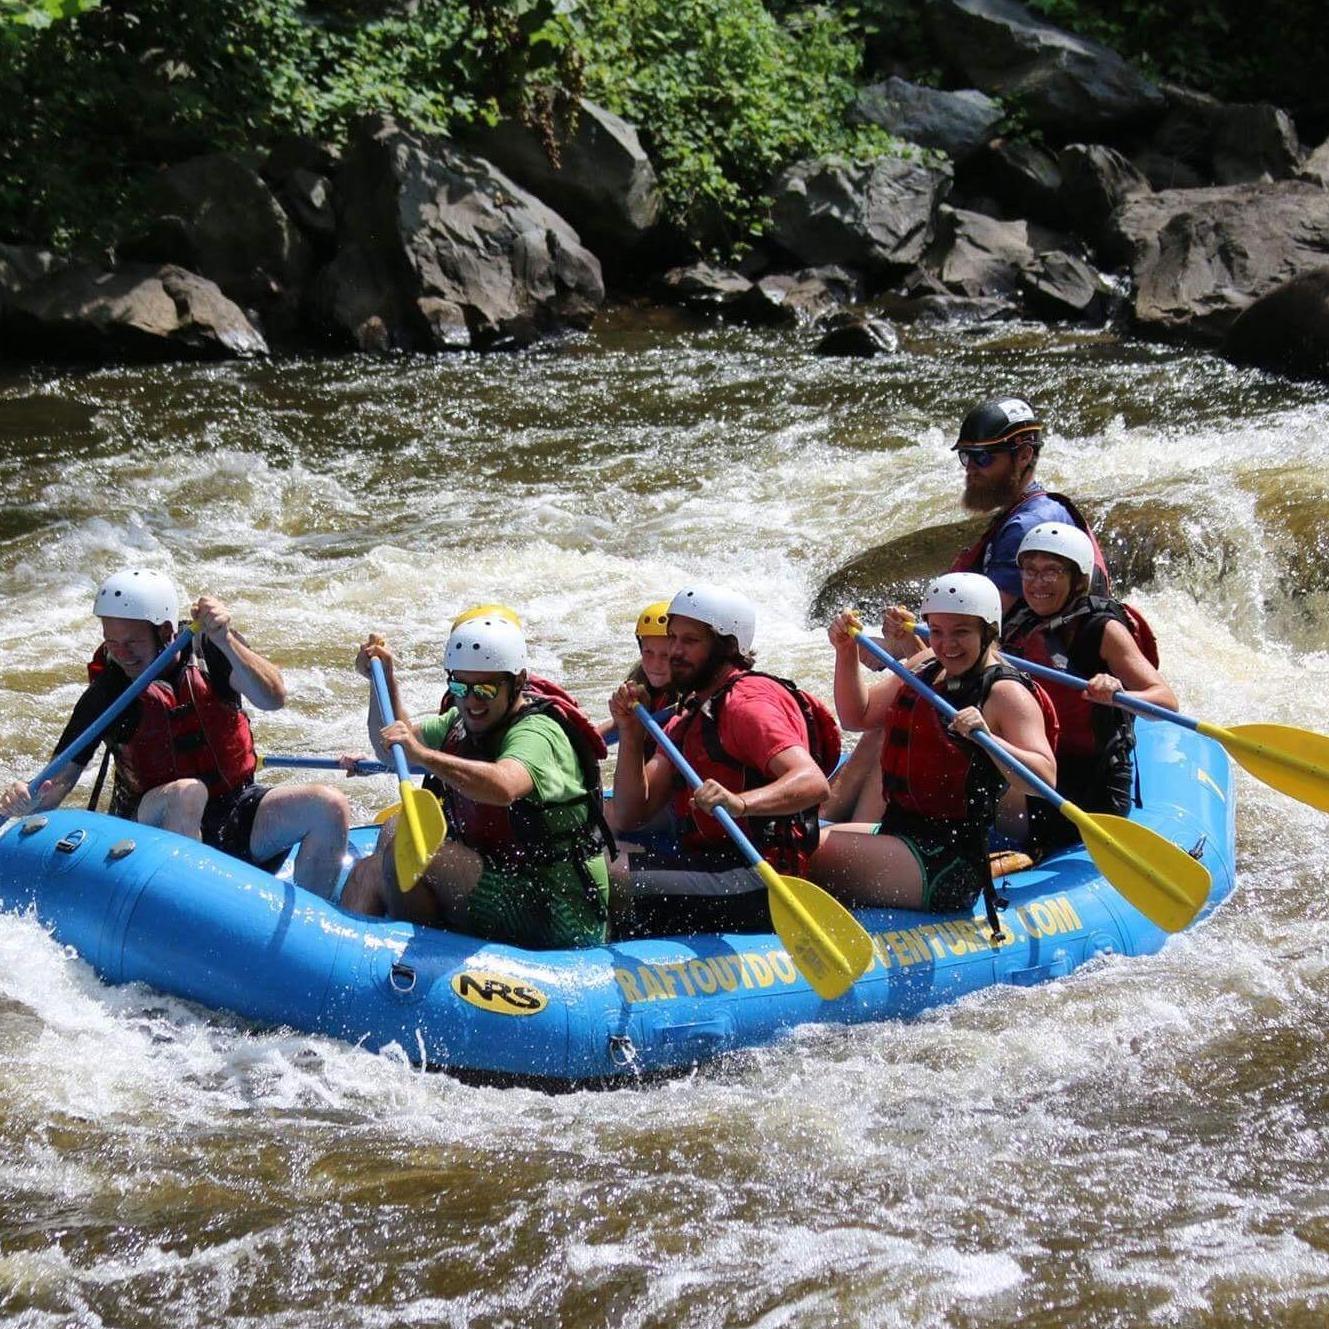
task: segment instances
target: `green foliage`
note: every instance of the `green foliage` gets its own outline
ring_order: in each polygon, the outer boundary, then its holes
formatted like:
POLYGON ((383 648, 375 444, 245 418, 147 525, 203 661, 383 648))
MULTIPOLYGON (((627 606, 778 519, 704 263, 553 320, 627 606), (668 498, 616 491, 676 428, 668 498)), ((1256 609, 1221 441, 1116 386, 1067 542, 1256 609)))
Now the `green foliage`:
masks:
POLYGON ((0 0, 0 41, 4 40, 6 26, 44 28, 59 20, 71 18, 98 6, 102 0, 0 0))
POLYGON ((351 120, 372 110, 392 111, 423 129, 441 132, 481 117, 531 113, 543 81, 577 84, 569 27, 556 13, 555 0, 421 0, 415 5, 349 0, 315 6, 302 0, 103 0, 46 0, 42 6, 86 9, 72 21, 44 26, 0 26, 9 43, 0 67, 0 240, 33 239, 68 247, 106 243, 136 211, 146 179, 162 164, 212 150, 260 151, 283 131, 300 131, 338 141, 351 120))
POLYGON ((659 170, 669 216, 694 236, 727 249, 759 233, 770 200, 764 194, 775 172, 800 156, 836 151, 871 157, 903 146, 879 130, 847 128, 846 118, 861 60, 861 46, 850 26, 852 12, 818 6, 791 11, 781 21, 758 0, 600 0, 582 5, 574 15, 586 60, 585 77, 588 95, 637 125, 659 170))

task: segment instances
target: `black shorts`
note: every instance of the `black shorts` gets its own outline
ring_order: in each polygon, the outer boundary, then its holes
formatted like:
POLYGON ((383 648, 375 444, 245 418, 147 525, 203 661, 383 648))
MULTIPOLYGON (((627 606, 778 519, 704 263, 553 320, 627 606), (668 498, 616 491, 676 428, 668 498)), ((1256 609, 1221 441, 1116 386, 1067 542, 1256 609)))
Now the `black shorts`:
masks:
MULTIPOLYGON (((251 783, 236 790, 208 799, 201 820, 201 835, 203 842, 235 858, 252 863, 257 861, 250 855, 253 826, 260 802, 271 791, 271 787, 251 783)), ((280 865, 286 856, 285 852, 260 865, 270 869, 273 864, 280 865)))
POLYGON ((629 854, 630 918, 619 925, 620 935, 634 937, 727 932, 764 933, 773 930, 765 886, 739 853, 726 844, 703 851, 672 850, 629 854))
POLYGON ((924 910, 941 913, 969 911, 991 879, 986 841, 986 830, 976 833, 971 825, 932 821, 919 817, 891 816, 888 810, 888 818, 879 825, 878 834, 894 836, 905 844, 917 862, 921 873, 923 889, 921 906, 924 910))

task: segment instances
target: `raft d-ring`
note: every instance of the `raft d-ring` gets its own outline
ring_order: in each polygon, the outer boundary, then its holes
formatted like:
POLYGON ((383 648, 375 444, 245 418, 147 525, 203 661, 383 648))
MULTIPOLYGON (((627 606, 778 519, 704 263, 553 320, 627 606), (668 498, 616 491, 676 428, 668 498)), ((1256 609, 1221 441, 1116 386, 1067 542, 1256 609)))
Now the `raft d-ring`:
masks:
POLYGON ((56 851, 67 854, 73 853, 84 840, 86 833, 83 829, 79 828, 72 831, 58 841, 55 847, 56 851))
POLYGON ((393 990, 402 994, 410 993, 415 988, 417 977, 416 972, 409 964, 399 961, 393 963, 389 972, 389 983, 393 990))
POLYGON ((637 1060, 637 1051, 630 1036, 625 1034, 619 1035, 610 1034, 608 1039, 610 1060, 614 1065, 626 1069, 633 1067, 637 1060))

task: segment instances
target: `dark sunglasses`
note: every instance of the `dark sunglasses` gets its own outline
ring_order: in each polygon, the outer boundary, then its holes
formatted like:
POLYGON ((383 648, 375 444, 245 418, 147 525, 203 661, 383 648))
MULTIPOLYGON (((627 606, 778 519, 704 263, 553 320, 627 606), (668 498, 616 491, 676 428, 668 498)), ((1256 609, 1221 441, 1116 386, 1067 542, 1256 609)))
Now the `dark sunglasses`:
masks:
POLYGON ((1010 453, 1016 451, 1020 445, 972 449, 957 449, 957 455, 960 465, 967 470, 971 465, 980 469, 988 468, 999 453, 1010 453))
POLYGON ((980 470, 986 470, 997 458, 998 453, 1018 451, 1019 444, 1015 443, 1006 448, 956 448, 956 456, 960 458, 960 464, 967 470, 972 466, 976 466, 980 470))
POLYGON ((449 677, 447 684, 447 689, 450 695, 460 700, 464 700, 471 695, 484 702, 491 702, 498 696, 503 683, 483 682, 465 683, 449 677))

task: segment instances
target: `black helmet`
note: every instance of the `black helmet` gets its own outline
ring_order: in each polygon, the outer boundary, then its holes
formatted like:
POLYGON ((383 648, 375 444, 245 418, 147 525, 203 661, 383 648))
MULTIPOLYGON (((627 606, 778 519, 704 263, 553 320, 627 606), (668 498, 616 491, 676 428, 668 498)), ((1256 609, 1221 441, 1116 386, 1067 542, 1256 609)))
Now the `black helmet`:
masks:
POLYGON ((1022 398, 1008 397, 983 402, 971 409, 964 418, 955 448, 1007 442, 1023 434, 1034 434, 1029 442, 1038 444, 1037 434, 1043 426, 1032 406, 1022 398))

